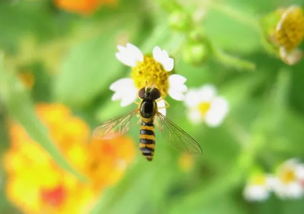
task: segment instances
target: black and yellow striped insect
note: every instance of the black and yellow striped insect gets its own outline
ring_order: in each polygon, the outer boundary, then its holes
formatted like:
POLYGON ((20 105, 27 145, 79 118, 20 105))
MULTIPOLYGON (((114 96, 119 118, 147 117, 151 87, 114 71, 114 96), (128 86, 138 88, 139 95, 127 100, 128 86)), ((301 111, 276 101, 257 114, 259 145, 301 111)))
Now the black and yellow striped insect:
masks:
POLYGON ((158 119, 158 123, 162 131, 166 133, 169 138, 170 143, 177 148, 190 153, 201 153, 201 149, 199 143, 187 133, 158 111, 156 100, 161 97, 160 91, 156 88, 146 87, 148 88, 143 88, 139 91, 138 95, 141 100, 139 107, 131 112, 125 115, 112 120, 107 121, 101 125, 96 128, 93 133, 94 137, 103 138, 107 138, 117 134, 122 135, 126 134, 129 129, 131 119, 136 115, 140 115, 140 141, 139 146, 142 153, 146 158, 149 162, 153 159, 155 147, 155 133, 154 129, 155 119, 158 119))

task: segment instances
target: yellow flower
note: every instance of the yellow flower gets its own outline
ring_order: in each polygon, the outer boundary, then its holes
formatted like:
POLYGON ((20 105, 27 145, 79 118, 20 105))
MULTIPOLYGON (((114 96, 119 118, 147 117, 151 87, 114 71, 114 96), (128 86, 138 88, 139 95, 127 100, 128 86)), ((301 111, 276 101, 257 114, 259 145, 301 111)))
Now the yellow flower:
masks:
POLYGON ((90 143, 89 150, 90 157, 88 162, 87 173, 89 177, 92 180, 94 188, 99 189, 105 186, 111 185, 117 182, 122 175, 126 168, 128 164, 132 161, 135 154, 134 142, 129 138, 120 136, 112 139, 106 140, 95 139, 90 143))
POLYGON ((106 4, 111 4, 115 2, 115 0, 55 0, 55 3, 58 7, 63 9, 69 11, 81 14, 88 14, 92 13, 100 6, 106 4))
POLYGON ((179 164, 180 167, 182 171, 187 172, 188 172, 193 168, 194 164, 194 159, 192 155, 188 153, 182 153, 179 158, 178 160, 179 164))
POLYGON ((292 6, 286 9, 277 11, 280 15, 280 18, 278 22, 272 35, 272 39, 275 44, 279 49, 279 53, 282 60, 288 64, 294 64, 300 60, 303 54, 298 48, 303 40, 304 36, 304 12, 302 8, 296 6, 292 6))
POLYGON ((106 141, 100 140, 93 140, 90 144, 90 131, 86 123, 80 119, 73 116, 67 107, 59 104, 41 104, 37 106, 37 113, 41 120, 49 130, 52 138, 58 147, 68 160, 75 168, 88 177, 88 182, 82 183, 73 176, 60 168, 44 150, 35 142, 29 137, 22 127, 14 123, 10 125, 11 146, 5 156, 4 164, 8 175, 7 187, 6 187, 8 198, 25 213, 60 213, 64 214, 69 213, 88 213, 95 202, 96 198, 104 188, 117 182, 121 177, 126 167, 134 157, 134 147, 133 143, 129 138, 121 137, 106 141))

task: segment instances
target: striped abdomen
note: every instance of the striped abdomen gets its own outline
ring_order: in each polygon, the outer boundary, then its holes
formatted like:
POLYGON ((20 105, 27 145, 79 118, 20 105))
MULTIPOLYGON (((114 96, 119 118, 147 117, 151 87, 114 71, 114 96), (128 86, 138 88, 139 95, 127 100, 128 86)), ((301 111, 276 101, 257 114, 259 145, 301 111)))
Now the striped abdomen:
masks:
POLYGON ((141 122, 140 133, 140 142, 139 146, 142 153, 146 158, 149 162, 150 161, 153 159, 155 144, 155 137, 154 130, 153 117, 151 118, 142 118, 141 122))

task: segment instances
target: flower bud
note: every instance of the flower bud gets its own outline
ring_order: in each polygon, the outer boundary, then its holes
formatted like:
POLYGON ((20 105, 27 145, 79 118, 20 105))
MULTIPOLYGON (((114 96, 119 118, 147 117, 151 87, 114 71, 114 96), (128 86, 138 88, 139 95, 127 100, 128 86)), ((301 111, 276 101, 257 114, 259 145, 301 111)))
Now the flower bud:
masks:
POLYGON ((169 22, 170 26, 176 30, 180 31, 184 31, 188 30, 191 24, 191 17, 186 13, 182 11, 178 10, 175 10, 169 17, 169 22))
POLYGON ((199 64, 205 61, 207 58, 210 51, 210 49, 206 43, 207 42, 192 42, 187 44, 186 44, 183 49, 183 59, 188 63, 195 64, 199 64))

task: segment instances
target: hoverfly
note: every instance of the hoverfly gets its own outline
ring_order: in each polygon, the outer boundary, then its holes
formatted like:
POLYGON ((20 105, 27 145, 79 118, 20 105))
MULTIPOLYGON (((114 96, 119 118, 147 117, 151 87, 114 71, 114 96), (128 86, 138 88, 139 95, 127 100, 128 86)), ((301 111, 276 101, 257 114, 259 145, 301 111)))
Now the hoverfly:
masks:
POLYGON ((170 138, 170 142, 176 147, 184 151, 191 153, 201 153, 201 148, 197 141, 194 139, 187 133, 158 111, 156 100, 161 97, 160 91, 156 88, 147 87, 139 90, 138 95, 141 100, 139 107, 131 112, 118 118, 107 121, 96 128, 93 133, 93 137, 103 138, 107 138, 107 136, 112 136, 116 134, 122 135, 126 133, 129 129, 130 121, 135 115, 139 115, 141 124, 140 127, 140 140, 139 147, 142 153, 146 158, 149 162, 153 159, 155 144, 155 140, 154 125, 155 119, 159 119, 158 120, 160 127, 163 131, 167 132, 170 138))

